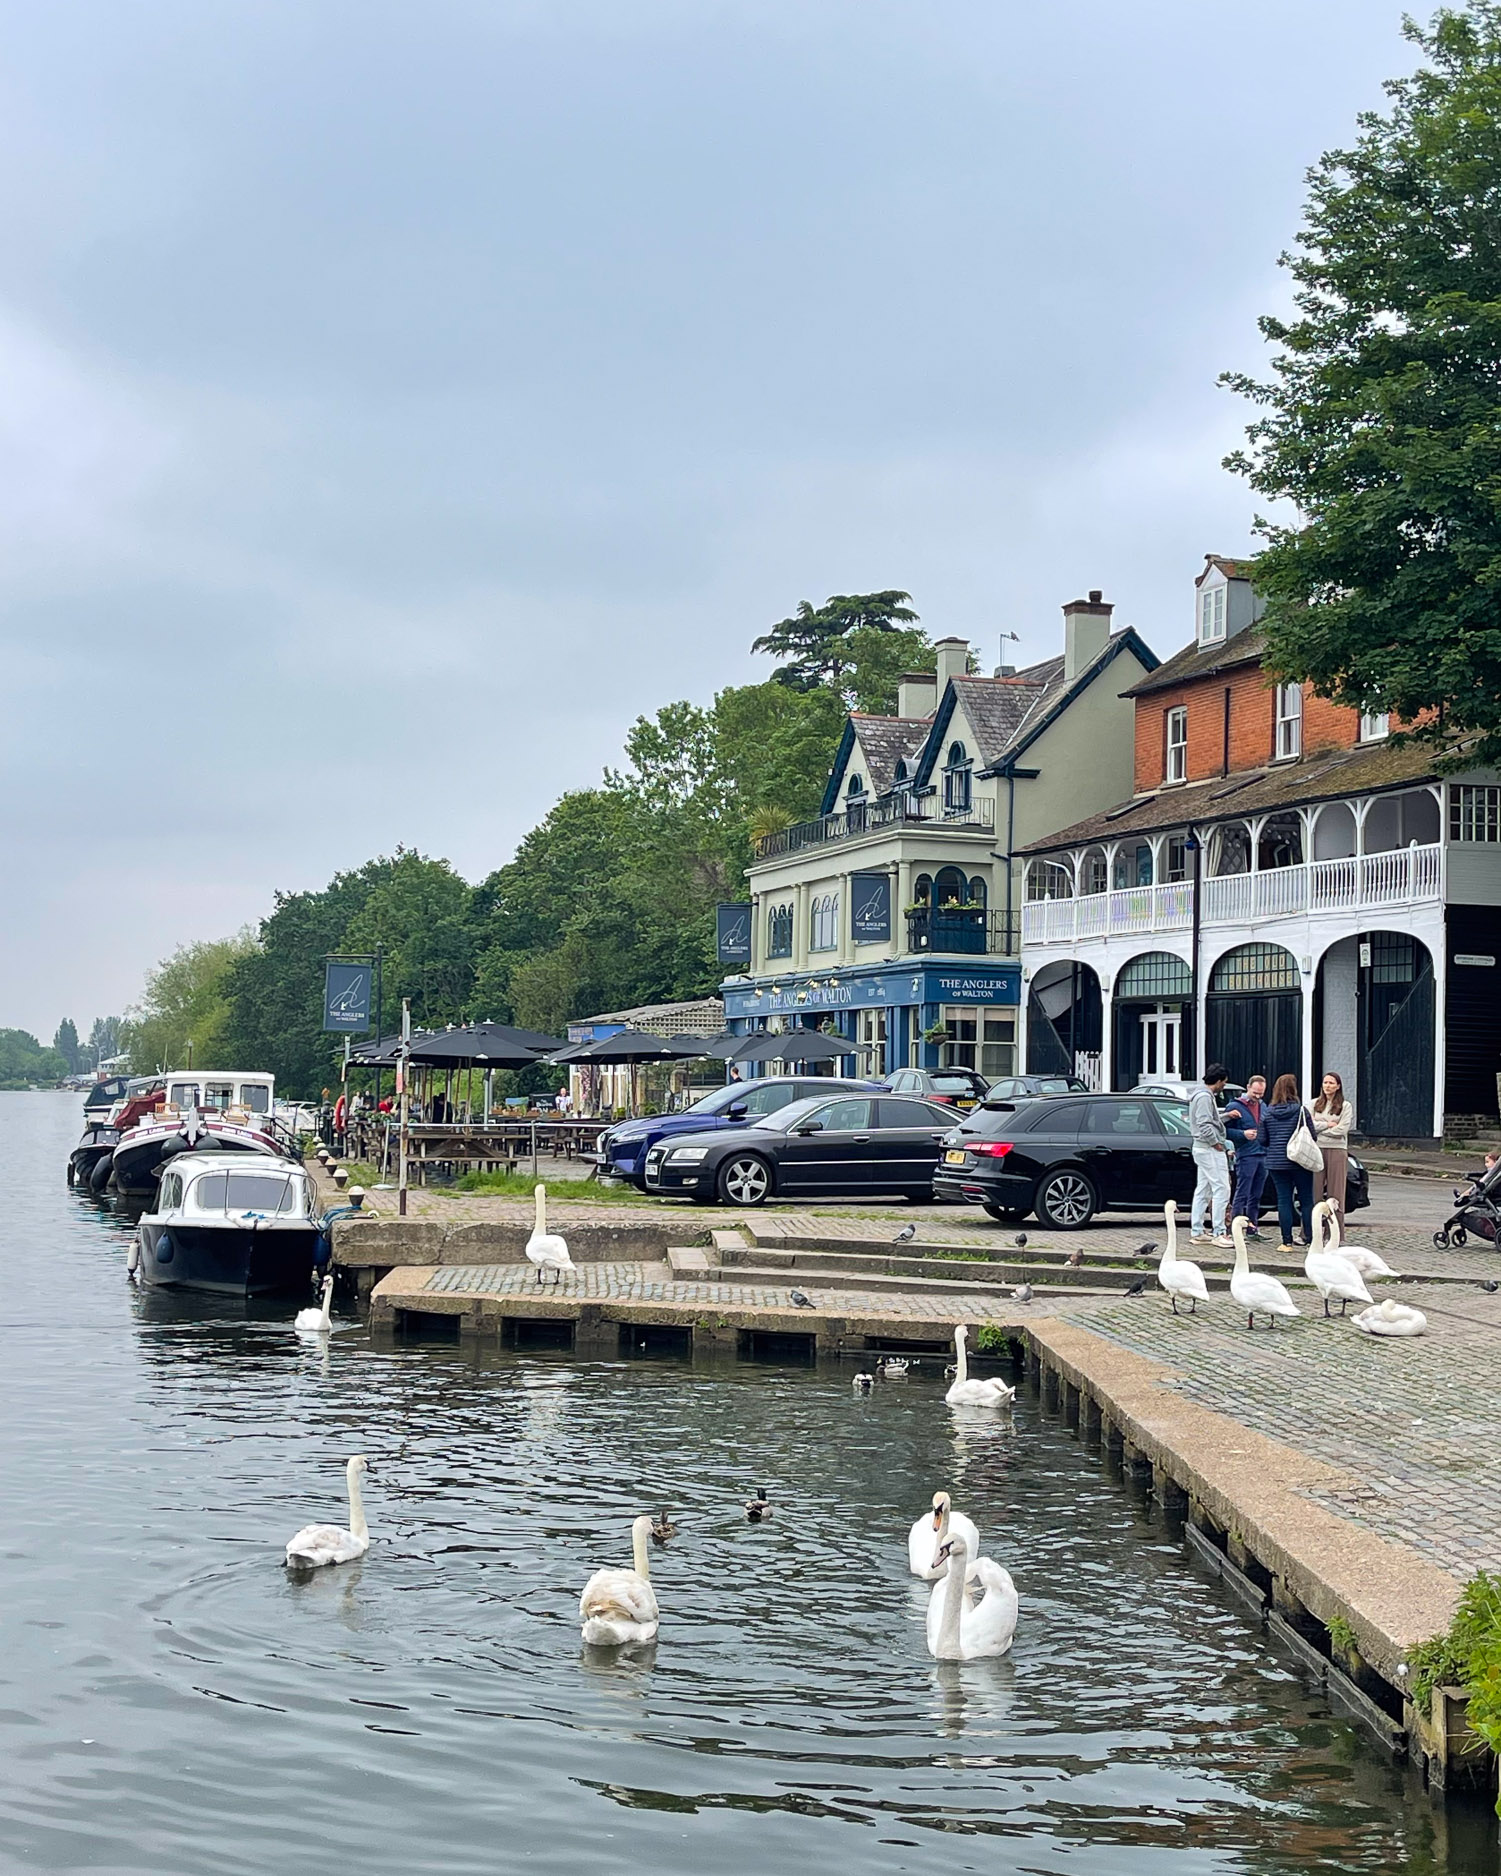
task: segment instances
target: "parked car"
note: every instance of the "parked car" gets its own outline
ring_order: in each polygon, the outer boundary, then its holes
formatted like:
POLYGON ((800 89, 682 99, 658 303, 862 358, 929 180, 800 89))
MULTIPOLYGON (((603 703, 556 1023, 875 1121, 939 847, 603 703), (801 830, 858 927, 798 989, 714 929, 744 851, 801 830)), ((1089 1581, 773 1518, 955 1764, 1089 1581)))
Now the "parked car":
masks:
POLYGON ((954 1117, 953 1109, 931 1101, 884 1092, 828 1095, 793 1102, 732 1133, 698 1132, 661 1140, 646 1153, 646 1188, 654 1194, 752 1207, 773 1196, 805 1199, 897 1195, 926 1200, 931 1196, 935 1168, 954 1117))
POLYGON ((1030 1074, 1001 1077, 990 1084, 987 1098, 997 1100, 1018 1100, 1044 1095, 1090 1092, 1087 1084, 1077 1076, 1066 1074, 1030 1074))
POLYGON ((626 1179, 645 1191, 645 1166, 649 1149, 660 1140, 684 1134, 743 1127, 791 1103, 814 1095, 871 1089, 872 1083, 813 1076, 768 1076, 745 1082, 732 1082, 709 1093, 681 1112, 619 1122, 605 1131, 598 1141, 597 1162, 600 1174, 626 1179))
MULTIPOLYGON (((1195 1089, 1202 1085, 1199 1081, 1169 1078, 1142 1078, 1131 1091, 1138 1094, 1161 1095, 1188 1101, 1195 1089)), ((1230 1100, 1237 1098, 1246 1091, 1243 1085, 1227 1081, 1216 1096, 1217 1104, 1222 1107, 1230 1100)))
POLYGON ((909 1094, 968 1111, 985 1099, 990 1089, 986 1078, 973 1070, 961 1067, 931 1071, 908 1068, 896 1071, 881 1085, 892 1093, 909 1094))

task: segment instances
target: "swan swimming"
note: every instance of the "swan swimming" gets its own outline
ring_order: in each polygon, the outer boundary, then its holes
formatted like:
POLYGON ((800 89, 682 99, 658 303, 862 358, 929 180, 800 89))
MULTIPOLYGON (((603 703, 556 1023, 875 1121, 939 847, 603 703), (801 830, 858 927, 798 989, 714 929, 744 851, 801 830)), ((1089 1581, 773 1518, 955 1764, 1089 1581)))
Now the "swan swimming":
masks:
POLYGON ((306 1570, 350 1561, 364 1554, 370 1542, 362 1501, 359 1480, 367 1468, 367 1460, 362 1454, 349 1459, 346 1470, 351 1526, 347 1530, 329 1525, 307 1525, 297 1532, 286 1544, 286 1562, 288 1567, 306 1570))
POLYGON ((1313 1242, 1305 1255, 1304 1272, 1322 1295, 1326 1317, 1330 1314, 1329 1303, 1331 1296, 1340 1300, 1343 1315, 1350 1300, 1371 1304, 1373 1300, 1358 1269, 1349 1259, 1323 1248, 1326 1212, 1333 1209, 1322 1204, 1314 1208, 1313 1225, 1313 1242))
POLYGON ((1164 1205, 1167 1241, 1157 1272, 1158 1284, 1171 1295, 1173 1314, 1178 1313, 1177 1304, 1180 1295, 1189 1300, 1191 1312, 1196 1313, 1197 1301, 1210 1301, 1202 1269, 1194 1262, 1178 1259, 1176 1249, 1176 1227, 1177 1205, 1170 1198, 1164 1205))
POLYGON ((1424 1334, 1427 1329, 1427 1319, 1423 1312, 1413 1307, 1388 1299, 1359 1312, 1351 1319, 1357 1328, 1370 1335, 1385 1337, 1403 1337, 1424 1334))
POLYGON ((954 1405, 1008 1406, 1015 1400, 1015 1389, 996 1379, 969 1379, 967 1371, 966 1345, 968 1326, 962 1323, 956 1326, 954 1333, 956 1352, 956 1377, 945 1395, 946 1404, 954 1405))
POLYGON ((1018 1616, 1020 1602, 1011 1575, 991 1558, 978 1556, 972 1565, 964 1539, 955 1533, 935 1562, 935 1584, 927 1615, 926 1636, 929 1652, 941 1660, 969 1660, 1001 1656, 1011 1648, 1018 1616), (977 1605, 969 1605, 966 1579, 982 1584, 986 1593, 977 1605))
POLYGON ((659 1606, 649 1579, 648 1540, 652 1533, 653 1521, 649 1514, 637 1517, 632 1523, 633 1568, 600 1569, 589 1579, 580 1598, 583 1642, 597 1646, 619 1646, 650 1641, 658 1634, 659 1606))
POLYGON ((321 1305, 305 1308, 298 1312, 294 1320, 294 1329, 300 1333, 329 1334, 332 1329, 331 1304, 334 1282, 332 1274, 324 1277, 322 1286, 321 1305))
POLYGON ((1330 1237, 1330 1249, 1347 1259, 1363 1277, 1380 1277, 1397 1280, 1400 1274, 1391 1268, 1380 1255, 1366 1247, 1344 1243, 1338 1209, 1327 1199, 1315 1208, 1315 1216, 1321 1210, 1327 1214, 1330 1237))
POLYGON ((1245 1236, 1249 1222, 1243 1215, 1232 1220, 1231 1229, 1235 1245, 1235 1260, 1230 1286, 1232 1298, 1248 1314, 1248 1327, 1254 1329, 1254 1316, 1259 1313, 1268 1315, 1274 1328, 1277 1316, 1292 1317, 1302 1314, 1282 1283, 1269 1275, 1249 1270, 1245 1236))
POLYGON ((550 1268, 556 1272, 556 1281, 560 1282, 563 1270, 573 1271, 576 1267, 571 1258, 566 1242, 561 1235, 547 1233, 545 1184, 539 1183, 535 1187, 536 1220, 534 1229, 525 1246, 525 1256, 537 1269, 537 1281, 541 1282, 543 1269, 550 1268))
POLYGON ((950 1494, 941 1490, 933 1495, 931 1514, 926 1514, 914 1522, 909 1533, 909 1567, 912 1574, 929 1580, 940 1553, 950 1534, 956 1533, 963 1537, 970 1557, 979 1558, 980 1540, 976 1526, 965 1514, 952 1512, 950 1494))

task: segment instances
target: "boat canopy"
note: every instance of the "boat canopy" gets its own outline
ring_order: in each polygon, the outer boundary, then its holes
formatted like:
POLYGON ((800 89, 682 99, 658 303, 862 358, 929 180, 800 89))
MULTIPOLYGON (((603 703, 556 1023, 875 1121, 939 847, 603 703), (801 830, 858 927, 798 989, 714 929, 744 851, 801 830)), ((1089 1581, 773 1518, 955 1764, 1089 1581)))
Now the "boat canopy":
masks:
POLYGON ((237 1110, 249 1115, 269 1115, 273 1109, 275 1078, 272 1074, 192 1071, 170 1072, 166 1078, 166 1103, 182 1113, 191 1109, 203 1113, 229 1113, 237 1110))

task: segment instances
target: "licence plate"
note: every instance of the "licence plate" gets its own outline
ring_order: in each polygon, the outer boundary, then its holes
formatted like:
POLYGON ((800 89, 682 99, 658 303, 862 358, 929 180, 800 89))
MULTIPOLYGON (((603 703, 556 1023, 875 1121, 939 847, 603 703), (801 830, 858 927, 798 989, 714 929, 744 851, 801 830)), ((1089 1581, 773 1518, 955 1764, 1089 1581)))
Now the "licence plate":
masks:
POLYGON ((977 1104, 976 1100, 972 1097, 968 1098, 960 1098, 956 1100, 955 1104, 959 1109, 969 1110, 974 1108, 977 1104))
POLYGON ((945 1163, 951 1165, 963 1165, 966 1161, 967 1156, 964 1150, 948 1150, 945 1154, 945 1163))

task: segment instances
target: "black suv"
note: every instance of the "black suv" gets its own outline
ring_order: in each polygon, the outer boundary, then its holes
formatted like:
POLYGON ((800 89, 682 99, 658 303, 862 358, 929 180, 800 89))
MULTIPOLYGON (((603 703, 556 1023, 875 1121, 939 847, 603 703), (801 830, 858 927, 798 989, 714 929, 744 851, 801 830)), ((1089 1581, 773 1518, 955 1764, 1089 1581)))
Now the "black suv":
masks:
POLYGON ((1079 1229, 1103 1209, 1160 1210, 1169 1197, 1183 1207, 1191 1204, 1196 1175, 1185 1102, 1168 1097, 1113 1094, 1076 1097, 1055 1095, 1013 1103, 992 1101, 968 1115, 948 1136, 934 1181, 935 1197, 981 1204, 992 1218, 1019 1222, 1034 1210, 1045 1225, 1057 1229, 1079 1229))

